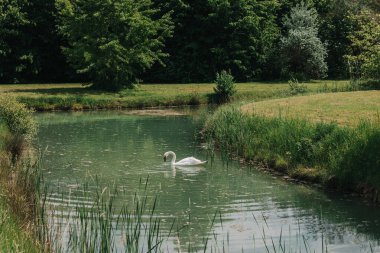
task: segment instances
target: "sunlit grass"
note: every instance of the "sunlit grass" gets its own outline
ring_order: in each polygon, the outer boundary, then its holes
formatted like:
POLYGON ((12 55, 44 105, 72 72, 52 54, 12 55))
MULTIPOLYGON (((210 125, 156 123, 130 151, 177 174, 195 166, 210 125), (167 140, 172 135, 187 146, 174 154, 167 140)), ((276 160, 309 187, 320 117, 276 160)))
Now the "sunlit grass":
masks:
POLYGON ((7 206, 5 198, 3 197, 3 193, 0 189, 0 252, 40 252, 32 238, 32 236, 27 234, 24 230, 21 229, 21 225, 17 218, 9 211, 9 207, 7 206))
POLYGON ((301 96, 263 101, 256 103, 252 103, 242 106, 242 110, 247 113, 253 113, 273 117, 285 117, 306 119, 315 122, 334 122, 339 125, 350 126, 355 126, 364 121, 372 121, 380 124, 380 91, 358 91, 356 92, 333 93, 325 94, 319 94, 308 96, 301 96))
MULTIPOLYGON (((215 84, 211 83, 195 83, 193 84, 142 84, 137 89, 131 90, 125 90, 115 93, 92 90, 80 84, 31 84, 9 85, 0 85, 0 92, 11 94, 17 97, 18 100, 37 110, 56 110, 108 109, 127 108, 140 108, 165 106, 197 105, 210 103, 210 96, 213 92, 215 84)), ((260 82, 253 82, 251 83, 240 83, 236 84, 237 93, 234 95, 233 100, 258 101, 273 98, 287 97, 292 95, 289 91, 289 86, 287 82, 270 83, 260 82)), ((307 83, 309 93, 326 92, 345 90, 349 83, 348 81, 315 81, 307 83)))

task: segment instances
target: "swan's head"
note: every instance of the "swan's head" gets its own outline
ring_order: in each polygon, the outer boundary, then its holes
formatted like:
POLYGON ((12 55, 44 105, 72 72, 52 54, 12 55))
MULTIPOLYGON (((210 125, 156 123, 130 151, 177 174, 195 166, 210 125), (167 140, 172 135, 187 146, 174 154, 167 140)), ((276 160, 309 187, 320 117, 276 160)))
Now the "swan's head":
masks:
POLYGON ((175 161, 175 153, 171 151, 168 151, 164 153, 163 157, 165 162, 166 162, 166 161, 168 157, 168 156, 172 155, 174 158, 175 161))
POLYGON ((163 157, 165 163, 169 154, 169 152, 165 152, 163 156, 163 157))

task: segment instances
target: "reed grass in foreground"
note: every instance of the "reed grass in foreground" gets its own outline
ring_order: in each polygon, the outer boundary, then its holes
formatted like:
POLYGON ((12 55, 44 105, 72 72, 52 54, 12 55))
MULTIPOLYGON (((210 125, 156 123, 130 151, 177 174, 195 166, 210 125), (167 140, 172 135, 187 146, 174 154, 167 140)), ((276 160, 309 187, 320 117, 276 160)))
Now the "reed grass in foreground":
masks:
POLYGON ((260 115, 272 117, 303 118, 315 122, 335 122, 339 125, 346 126, 357 126, 360 122, 367 121, 372 121, 377 122, 380 126, 380 93, 379 89, 374 91, 362 91, 327 94, 321 94, 306 96, 300 96, 288 98, 277 99, 247 104, 242 107, 242 111, 248 113, 248 114, 253 113, 260 115))
MULTIPOLYGON (((203 104, 212 103, 212 95, 215 84, 209 83, 203 84, 144 84, 134 90, 124 90, 117 93, 104 92, 92 90, 78 84, 31 84, 9 85, 0 85, 0 92, 14 96, 29 107, 38 110, 68 110, 101 109, 140 108, 164 106, 196 105, 203 104)), ((281 82, 279 83, 240 83, 236 85, 237 92, 232 99, 235 100, 263 100, 271 98, 287 97, 292 95, 287 82, 281 82)), ((307 93, 329 92, 344 91, 349 90, 349 81, 315 81, 306 84, 308 88, 307 93)))
POLYGON ((376 201, 380 201, 379 191, 380 187, 380 128, 378 123, 363 123, 354 128, 340 127, 335 124, 319 123, 311 123, 302 119, 282 118, 269 118, 257 115, 246 115, 238 107, 230 106, 225 106, 216 111, 216 113, 205 122, 204 131, 205 137, 220 147, 222 152, 243 157, 247 160, 263 163, 270 167, 281 171, 295 177, 322 183, 329 186, 353 190, 364 190, 376 201))
POLYGON ((32 235, 27 233, 24 229, 18 217, 11 213, 5 197, 2 191, 0 193, 0 252, 32 252, 40 252, 40 248, 36 247, 36 242, 32 235))
MULTIPOLYGON (((70 202, 62 201, 63 205, 49 204, 50 195, 45 195, 45 220, 49 221, 47 225, 42 227, 43 241, 48 242, 51 248, 55 252, 157 252, 236 252, 236 246, 230 249, 229 234, 224 228, 222 214, 219 210, 211 217, 207 229, 210 233, 199 242, 192 241, 191 234, 195 232, 187 225, 191 220, 191 212, 187 221, 183 223, 177 218, 164 221, 170 225, 163 226, 163 220, 156 212, 156 208, 159 203, 159 197, 153 199, 143 195, 136 194, 131 202, 118 207, 115 200, 123 192, 116 191, 117 187, 111 189, 98 186, 89 188, 88 184, 84 184, 80 198, 82 201, 71 206, 70 202), (183 238, 183 234, 191 237, 183 238)), ((306 237, 300 234, 292 235, 291 230, 298 231, 290 228, 284 228, 276 238, 267 235, 270 229, 263 214, 261 218, 252 215, 251 219, 255 221, 257 226, 252 228, 254 233, 250 243, 239 246, 238 251, 249 248, 254 253, 257 248, 261 252, 280 252, 284 253, 303 252, 313 252, 306 237), (285 231, 289 229, 289 235, 285 231)), ((323 237, 318 235, 321 241, 322 252, 327 252, 327 245, 323 237)), ((62 200, 68 197, 62 195, 62 200)), ((52 197, 57 198, 56 192, 52 197)), ((149 185, 147 180, 145 186, 149 185)))

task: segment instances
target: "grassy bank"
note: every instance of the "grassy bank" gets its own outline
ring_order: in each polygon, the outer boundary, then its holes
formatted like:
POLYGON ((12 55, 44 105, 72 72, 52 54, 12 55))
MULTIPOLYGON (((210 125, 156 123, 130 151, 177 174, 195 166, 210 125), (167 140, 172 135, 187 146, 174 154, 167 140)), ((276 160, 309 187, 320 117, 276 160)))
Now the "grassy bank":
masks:
POLYGON ((12 99, 0 96, 0 252, 42 252, 35 237, 33 236, 35 227, 34 222, 36 204, 35 187, 35 173, 31 167, 30 141, 35 132, 35 125, 30 112, 23 106, 12 99))
POLYGON ((216 113, 205 122, 204 131, 206 138, 218 145, 222 152, 230 155, 232 154, 277 170, 299 179, 321 183, 327 186, 346 190, 357 191, 367 194, 376 200, 380 200, 379 192, 380 188, 380 129, 379 122, 371 122, 361 123, 354 127, 341 127, 333 123, 314 123, 300 118, 284 117, 268 117, 256 114, 249 115, 242 112, 241 108, 236 106, 225 106, 216 111, 216 113))
MULTIPOLYGON (((134 90, 124 90, 117 93, 111 93, 92 90, 78 84, 42 84, 8 85, 0 85, 0 93, 7 93, 16 97, 20 102, 24 103, 29 107, 38 110, 72 110, 95 109, 147 108, 148 107, 192 105, 206 104, 212 102, 213 88, 215 84, 208 83, 206 84, 144 84, 134 90)), ((287 82, 281 82, 277 83, 239 83, 236 85, 237 91, 232 100, 253 100, 257 101, 272 98, 288 97, 294 94, 287 82)), ((304 84, 307 86, 306 93, 345 91, 350 89, 349 81, 315 81, 304 84)))
POLYGON ((334 122, 341 126, 357 126, 360 122, 367 121, 378 122, 380 125, 380 91, 376 90, 377 91, 363 91, 339 93, 320 94, 309 96, 301 96, 264 101, 257 103, 250 103, 242 106, 242 110, 249 114, 253 113, 271 117, 302 118, 314 122, 325 122, 329 123, 334 122))

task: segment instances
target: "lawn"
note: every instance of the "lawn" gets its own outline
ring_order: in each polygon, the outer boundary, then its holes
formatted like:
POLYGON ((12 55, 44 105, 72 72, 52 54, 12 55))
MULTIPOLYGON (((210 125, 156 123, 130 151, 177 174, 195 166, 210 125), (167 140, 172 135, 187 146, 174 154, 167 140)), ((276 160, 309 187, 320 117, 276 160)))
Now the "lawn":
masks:
MULTIPOLYGON (((142 84, 137 89, 131 90, 124 90, 115 93, 91 90, 80 84, 29 84, 7 85, 0 85, 0 93, 7 93, 16 96, 18 100, 37 110, 67 110, 100 109, 139 108, 166 106, 195 105, 210 103, 209 99, 215 85, 211 83, 198 83, 196 84, 142 84)), ((234 100, 258 101, 273 98, 287 97, 292 95, 289 90, 289 86, 287 82, 270 83, 260 82, 254 82, 250 83, 236 83, 237 92, 234 96, 234 100)), ((307 83, 307 93, 330 92, 346 90, 349 85, 349 81, 329 81, 315 81, 307 83)))
POLYGON ((317 94, 306 96, 301 96, 277 99, 246 104, 247 105, 242 106, 242 110, 247 113, 255 113, 261 115, 265 115, 273 117, 279 116, 297 118, 304 118, 313 122, 335 122, 340 125, 345 126, 356 126, 360 122, 366 121, 377 122, 380 126, 380 91, 358 91, 356 92, 343 92, 323 94, 317 94))

